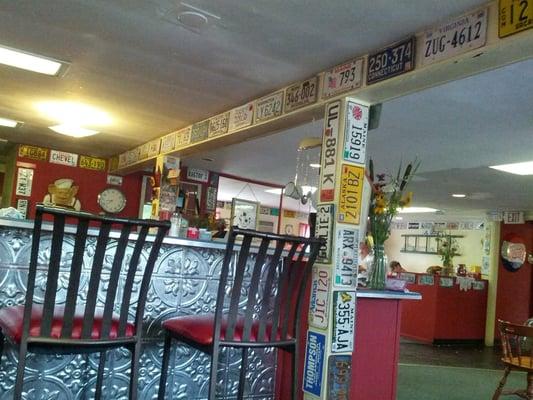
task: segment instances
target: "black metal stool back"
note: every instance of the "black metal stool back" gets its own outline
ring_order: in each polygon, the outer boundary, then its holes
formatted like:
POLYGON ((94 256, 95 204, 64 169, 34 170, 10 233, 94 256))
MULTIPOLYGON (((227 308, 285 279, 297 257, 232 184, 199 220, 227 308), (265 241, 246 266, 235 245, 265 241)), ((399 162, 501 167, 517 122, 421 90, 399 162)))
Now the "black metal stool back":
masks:
POLYGON ((100 394, 106 348, 127 347, 132 351, 132 381, 130 387, 130 399, 136 399, 136 387, 144 308, 152 272, 164 237, 170 225, 168 221, 137 220, 96 215, 37 205, 34 225, 22 329, 19 347, 19 360, 15 393, 15 400, 21 397, 26 351, 68 353, 101 352, 96 399, 100 394), (142 270, 143 264, 141 256, 150 228, 156 228, 156 234, 144 267, 137 296, 132 296, 136 275, 142 270), (47 269, 43 304, 38 304, 34 298, 38 269, 47 269), (67 260, 63 258, 67 224, 74 228, 75 236, 72 257, 67 260), (84 265, 84 256, 90 244, 88 232, 90 227, 99 229, 90 265, 84 265), (51 246, 44 246, 43 218, 52 220, 51 246), (57 294, 62 280, 68 279, 65 304, 58 307, 57 294), (81 279, 83 274, 88 275, 87 301, 83 302, 79 297, 81 279), (110 277, 105 283, 105 303, 97 305, 98 293, 102 293, 103 284, 102 275, 103 270, 110 277), (34 315, 40 315, 40 331, 31 333, 34 315), (125 257, 130 239, 135 243, 131 256, 125 257), (128 321, 128 315, 135 304, 136 308, 134 321, 128 321), (124 281, 121 297, 118 289, 121 276, 124 281), (83 315, 80 328, 80 309, 83 315), (58 333, 58 317, 60 329, 58 333))

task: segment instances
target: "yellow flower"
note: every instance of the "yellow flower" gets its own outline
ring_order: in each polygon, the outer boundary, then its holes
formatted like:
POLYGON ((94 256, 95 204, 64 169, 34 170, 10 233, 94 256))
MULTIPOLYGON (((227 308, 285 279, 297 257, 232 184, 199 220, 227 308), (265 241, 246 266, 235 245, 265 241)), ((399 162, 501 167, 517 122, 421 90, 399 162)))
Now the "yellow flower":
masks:
POLYGON ((411 203, 413 195, 413 192, 408 192, 405 196, 400 202, 400 206, 403 208, 404 207, 409 207, 411 203))

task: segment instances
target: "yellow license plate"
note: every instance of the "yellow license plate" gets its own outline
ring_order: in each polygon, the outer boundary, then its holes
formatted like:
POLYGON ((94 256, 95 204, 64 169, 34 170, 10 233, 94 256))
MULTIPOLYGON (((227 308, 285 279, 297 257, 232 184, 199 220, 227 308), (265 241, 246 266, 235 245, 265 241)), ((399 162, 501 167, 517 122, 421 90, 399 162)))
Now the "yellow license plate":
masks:
POLYGON ((351 224, 359 224, 360 220, 361 206, 363 188, 364 178, 364 168, 357 166, 342 164, 340 196, 338 218, 339 222, 351 224))
POLYGON ((499 0, 499 37, 502 38, 533 27, 533 0, 499 0))

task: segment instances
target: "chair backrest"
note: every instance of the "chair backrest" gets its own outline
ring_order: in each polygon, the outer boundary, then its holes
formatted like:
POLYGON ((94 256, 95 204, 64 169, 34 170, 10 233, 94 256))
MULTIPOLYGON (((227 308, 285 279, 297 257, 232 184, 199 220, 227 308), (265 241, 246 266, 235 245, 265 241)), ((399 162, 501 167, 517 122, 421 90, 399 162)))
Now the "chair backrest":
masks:
POLYGON ((299 325, 300 305, 305 286, 323 240, 318 238, 308 238, 271 234, 233 227, 230 231, 220 278, 215 314, 214 339, 220 338, 222 320, 224 316, 226 324, 225 336, 220 339, 225 341, 258 342, 280 342, 292 340, 296 335, 299 325), (260 243, 257 251, 251 251, 252 241, 260 243), (235 242, 242 239, 235 256, 235 242), (242 333, 236 335, 236 329, 242 328, 242 333))
POLYGON ((37 271, 42 268, 46 268, 45 287, 39 274, 39 287, 44 288, 44 300, 42 306, 42 317, 39 338, 51 338, 51 331, 58 288, 66 288, 66 298, 64 306, 60 339, 71 339, 76 308, 84 310, 81 331, 81 339, 91 340, 96 311, 102 315, 99 340, 110 340, 111 323, 114 312, 120 317, 116 337, 124 337, 132 304, 136 301, 135 336, 140 332, 142 319, 151 275, 164 237, 171 224, 167 221, 141 220, 109 217, 45 206, 38 204, 34 223, 22 336, 27 338, 29 334, 31 313, 34 306, 37 271), (141 256, 150 228, 156 228, 156 233, 145 264, 141 256), (43 229, 43 218, 52 219, 52 229, 50 242, 45 240, 48 233, 43 229), (144 268, 136 296, 132 296, 135 277, 144 264, 144 268), (82 276, 86 285, 87 300, 82 302, 79 295, 82 276), (73 234, 74 245, 65 250, 66 229, 73 234), (97 298, 105 283, 105 301, 97 307, 97 298), (98 230, 96 238, 90 239, 88 232, 90 227, 98 230), (117 296, 121 275, 124 282, 122 289, 122 296, 117 296), (133 251, 126 257, 128 246, 133 244, 133 251), (86 257, 89 247, 92 257, 86 257), (102 271, 107 277, 103 284, 102 271), (68 251, 69 257, 63 256, 68 251))
POLYGON ((499 320, 499 328, 501 336, 501 340, 503 356, 503 361, 510 363, 516 366, 533 371, 533 326, 515 324, 505 321, 499 320))

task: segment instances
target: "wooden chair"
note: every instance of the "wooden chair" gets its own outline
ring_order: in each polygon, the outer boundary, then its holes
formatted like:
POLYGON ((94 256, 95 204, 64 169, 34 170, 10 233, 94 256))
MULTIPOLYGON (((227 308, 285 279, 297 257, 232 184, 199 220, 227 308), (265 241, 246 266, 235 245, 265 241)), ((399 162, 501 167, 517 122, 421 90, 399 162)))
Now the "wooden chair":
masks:
POLYGON ((95 399, 101 399, 106 350, 121 347, 129 349, 132 355, 129 399, 136 400, 143 315, 150 279, 163 239, 170 225, 168 221, 135 220, 100 216, 37 205, 34 225, 25 304, 0 309, 0 357, 5 339, 18 348, 18 361, 14 395, 15 400, 22 399, 23 382, 27 352, 42 353, 73 354, 93 352, 101 352, 97 375, 95 399), (72 257, 68 262, 68 286, 64 305, 58 305, 56 300, 61 266, 65 267, 62 252, 67 222, 73 225, 75 240, 72 257), (136 273, 140 271, 141 254, 150 228, 156 228, 157 232, 142 273, 138 295, 133 295, 133 284, 136 273), (43 304, 37 304, 34 300, 37 270, 43 267, 43 262, 47 262, 46 286, 43 304), (84 255, 88 241, 88 226, 99 228, 91 265, 84 265, 84 255), (104 264, 110 268, 104 305, 97 307, 97 294, 99 290, 104 264), (86 304, 78 304, 81 277, 86 271, 90 272, 86 304), (44 216, 53 218, 51 243, 49 247, 41 240, 45 233, 41 227, 44 216), (130 239, 134 239, 134 248, 130 258, 125 260, 126 249, 130 239), (121 273, 125 279, 122 296, 116 296, 121 273), (128 321, 128 315, 135 300, 137 302, 134 321, 128 321), (118 234, 111 233, 112 228, 119 229, 118 234), (114 249, 107 248, 111 242, 114 249))
POLYGON ((533 326, 520 325, 498 320, 501 337, 502 349, 503 354, 501 359, 505 366, 504 374, 493 396, 493 400, 499 399, 501 395, 515 395, 528 400, 533 400, 533 326), (503 391, 508 375, 513 370, 527 372, 527 388, 519 390, 509 390, 503 391))
POLYGON ((306 283, 323 240, 270 234, 248 230, 234 228, 230 230, 221 272, 215 310, 214 314, 184 316, 170 319, 163 322, 165 333, 165 342, 159 391, 159 399, 164 400, 166 388, 166 378, 169 361, 171 340, 175 339, 203 352, 211 356, 211 363, 208 399, 214 400, 216 395, 219 352, 224 347, 240 348, 242 357, 237 398, 243 399, 248 350, 271 347, 291 353, 293 366, 292 370, 293 378, 292 399, 296 399, 298 387, 298 342, 300 323, 300 305, 306 283), (249 252, 253 239, 260 239, 260 245, 256 254, 249 252), (249 286, 243 287, 244 278, 247 273, 250 278, 249 286), (239 249, 235 247, 236 238, 243 238, 239 249), (238 257, 233 253, 238 250, 238 257), (287 253, 283 254, 285 248, 287 253))

